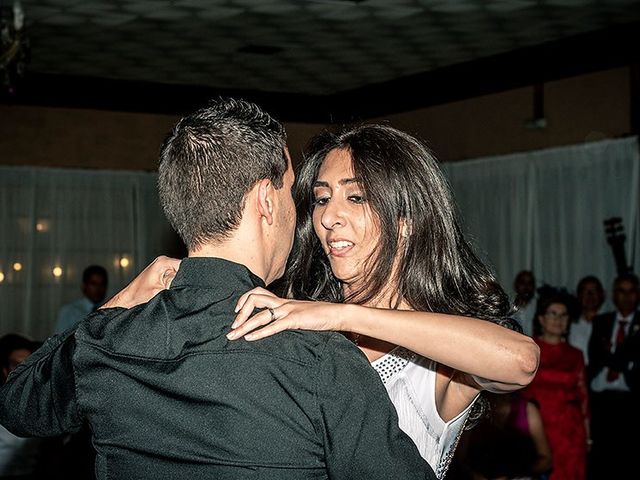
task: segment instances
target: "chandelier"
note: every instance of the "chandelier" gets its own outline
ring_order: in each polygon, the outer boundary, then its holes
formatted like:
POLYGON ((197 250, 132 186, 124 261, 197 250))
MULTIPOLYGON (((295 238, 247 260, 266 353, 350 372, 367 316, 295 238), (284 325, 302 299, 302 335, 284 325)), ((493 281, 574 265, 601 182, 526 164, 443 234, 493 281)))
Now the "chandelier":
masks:
POLYGON ((11 7, 5 6, 4 2, 0 0, 0 89, 3 95, 7 94, 11 96, 16 93, 16 85, 20 78, 24 75, 29 57, 29 41, 24 28, 24 14, 21 4, 19 0, 14 0, 11 7))

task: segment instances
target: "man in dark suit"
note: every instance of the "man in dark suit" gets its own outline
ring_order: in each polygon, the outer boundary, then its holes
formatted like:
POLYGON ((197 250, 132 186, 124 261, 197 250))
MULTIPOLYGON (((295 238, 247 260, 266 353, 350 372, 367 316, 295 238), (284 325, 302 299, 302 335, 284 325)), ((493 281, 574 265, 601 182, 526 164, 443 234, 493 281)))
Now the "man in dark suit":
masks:
POLYGON ((166 215, 185 243, 189 251, 171 285, 148 302, 130 309, 104 308, 81 322, 78 328, 54 337, 15 370, 0 393, 0 421, 17 434, 43 436, 78 430, 85 420, 90 424, 97 453, 96 472, 98 479, 146 480, 169 479, 275 479, 285 480, 356 479, 436 479, 408 436, 399 429, 397 415, 378 376, 356 346, 339 333, 292 331, 257 342, 230 342, 226 336, 235 317, 234 307, 242 293, 280 278, 293 243, 295 207, 291 192, 294 178, 283 126, 254 104, 225 99, 182 119, 163 145, 159 170, 159 194, 166 215))
POLYGON ((640 417, 638 413, 640 392, 638 377, 640 369, 640 314, 637 310, 640 299, 639 281, 637 276, 630 274, 622 274, 617 277, 613 286, 613 300, 617 310, 598 316, 593 319, 593 328, 589 344, 588 378, 590 382, 592 419, 591 428, 593 443, 591 455, 590 478, 623 478, 631 473, 631 463, 635 462, 634 452, 635 448, 634 442, 624 442, 619 439, 627 433, 635 433, 640 426, 640 417))

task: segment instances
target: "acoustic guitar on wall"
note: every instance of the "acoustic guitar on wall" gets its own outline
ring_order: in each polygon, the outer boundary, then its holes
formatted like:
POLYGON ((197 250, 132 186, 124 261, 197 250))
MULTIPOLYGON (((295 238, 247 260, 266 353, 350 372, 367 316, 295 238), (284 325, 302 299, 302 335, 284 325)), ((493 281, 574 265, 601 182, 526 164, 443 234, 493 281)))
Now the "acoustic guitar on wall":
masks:
POLYGON ((611 247, 615 262, 616 265, 617 275, 628 273, 631 273, 632 269, 627 260, 624 245, 626 239, 621 217, 613 217, 608 219, 604 220, 605 232, 607 239, 607 241, 611 247))

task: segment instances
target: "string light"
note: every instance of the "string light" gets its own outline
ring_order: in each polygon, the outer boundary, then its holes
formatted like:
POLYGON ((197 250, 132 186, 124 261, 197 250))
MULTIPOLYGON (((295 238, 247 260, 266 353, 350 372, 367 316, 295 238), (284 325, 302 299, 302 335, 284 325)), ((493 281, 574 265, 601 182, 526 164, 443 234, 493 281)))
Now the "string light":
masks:
POLYGON ((52 273, 54 277, 58 278, 62 276, 63 272, 62 268, 60 266, 56 266, 52 269, 52 273))
POLYGON ((4 281, 5 277, 4 273, 1 270, 0 273, 0 283, 2 283, 4 281))
POLYGON ((21 271, 23 266, 22 265, 20 262, 15 262, 13 265, 13 269, 17 272, 21 271))
POLYGON ((128 258, 126 257, 122 257, 119 262, 120 266, 123 268, 125 268, 129 266, 130 262, 128 258))

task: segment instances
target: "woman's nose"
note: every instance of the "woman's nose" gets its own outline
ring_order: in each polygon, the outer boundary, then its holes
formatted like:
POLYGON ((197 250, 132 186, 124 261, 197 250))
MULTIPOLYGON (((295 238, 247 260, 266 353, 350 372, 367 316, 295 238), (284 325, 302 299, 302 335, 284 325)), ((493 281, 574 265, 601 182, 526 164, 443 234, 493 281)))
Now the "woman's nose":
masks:
POLYGON ((334 199, 331 199, 327 204, 322 214, 321 221, 322 225, 327 229, 332 229, 340 226, 344 226, 345 221, 344 216, 344 212, 340 205, 340 203, 334 199))

